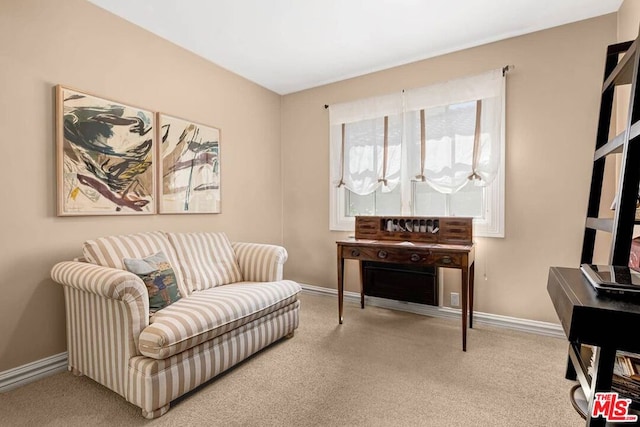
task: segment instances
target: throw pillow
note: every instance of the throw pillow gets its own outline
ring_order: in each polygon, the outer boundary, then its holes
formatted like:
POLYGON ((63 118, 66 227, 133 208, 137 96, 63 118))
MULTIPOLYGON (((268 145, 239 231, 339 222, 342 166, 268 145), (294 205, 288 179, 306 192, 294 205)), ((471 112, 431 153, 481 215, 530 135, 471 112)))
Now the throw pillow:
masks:
POLYGON ((162 251, 142 259, 124 258, 123 261, 126 269, 140 277, 146 285, 148 291, 149 299, 150 315, 161 309, 179 300, 180 296, 174 271, 169 262, 166 256, 162 251))

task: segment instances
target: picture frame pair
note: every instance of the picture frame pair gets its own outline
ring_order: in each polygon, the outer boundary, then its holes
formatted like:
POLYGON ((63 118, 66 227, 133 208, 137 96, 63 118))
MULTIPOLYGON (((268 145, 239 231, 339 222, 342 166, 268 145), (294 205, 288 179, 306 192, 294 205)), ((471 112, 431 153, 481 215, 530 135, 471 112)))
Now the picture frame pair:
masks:
POLYGON ((137 107, 100 97, 57 84, 56 96, 57 215, 62 216, 215 213, 221 213, 220 180, 220 129, 174 116, 137 107))

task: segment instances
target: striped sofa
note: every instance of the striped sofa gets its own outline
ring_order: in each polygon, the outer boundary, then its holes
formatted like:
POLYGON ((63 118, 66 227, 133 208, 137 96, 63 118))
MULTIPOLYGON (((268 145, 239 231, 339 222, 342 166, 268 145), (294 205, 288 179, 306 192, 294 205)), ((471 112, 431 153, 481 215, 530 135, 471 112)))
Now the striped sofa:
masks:
POLYGON ((119 236, 111 236, 85 242, 83 246, 84 260, 60 262, 53 267, 51 274, 54 281, 63 285, 66 311, 69 369, 77 375, 85 375, 114 391, 142 409, 143 417, 151 419, 167 413, 171 401, 200 385, 272 343, 286 336, 292 336, 298 324, 300 286, 295 282, 283 279, 283 265, 287 258, 286 250, 279 246, 250 243, 231 243, 223 233, 166 233, 158 231, 119 236), (125 269, 123 263, 124 258, 141 258, 163 251, 174 269, 177 285, 182 298, 150 316, 148 290, 141 278, 125 269))

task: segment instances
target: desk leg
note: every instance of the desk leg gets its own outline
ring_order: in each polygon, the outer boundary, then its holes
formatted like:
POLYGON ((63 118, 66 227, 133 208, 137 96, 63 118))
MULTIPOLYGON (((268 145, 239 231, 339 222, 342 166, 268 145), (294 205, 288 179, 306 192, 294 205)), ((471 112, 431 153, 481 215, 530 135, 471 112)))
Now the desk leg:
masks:
POLYGON ((595 418, 590 417, 594 404, 596 392, 607 392, 611 390, 613 372, 616 354, 616 348, 607 347, 596 348, 596 353, 594 363, 594 371, 591 382, 591 390, 587 414, 587 427, 603 427, 606 425, 605 418, 601 417, 595 418))
POLYGON ((344 264, 344 260, 341 255, 341 249, 339 246, 338 251, 338 292, 339 324, 343 324, 343 284, 344 264))
POLYGON ((469 284, 469 275, 468 268, 462 268, 461 271, 462 281, 461 279, 462 301, 462 341, 463 351, 466 351, 467 329, 468 300, 469 284))
POLYGON ((364 270, 363 263, 360 259, 359 261, 360 273, 360 288, 361 308, 363 309, 365 308, 364 287, 364 270))
POLYGON ((469 268, 469 324, 469 328, 473 328, 473 321, 474 299, 474 289, 475 265, 474 261, 469 268))

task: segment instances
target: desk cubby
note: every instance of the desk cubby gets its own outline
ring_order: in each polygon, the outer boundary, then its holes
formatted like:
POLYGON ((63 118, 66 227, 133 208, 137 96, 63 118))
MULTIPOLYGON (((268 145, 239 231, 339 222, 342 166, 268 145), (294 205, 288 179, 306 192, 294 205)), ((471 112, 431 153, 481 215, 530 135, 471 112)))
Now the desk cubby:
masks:
POLYGON ((362 239, 408 241, 413 241, 417 242, 466 245, 472 244, 472 218, 462 217, 437 217, 415 216, 356 216, 355 239, 362 239))

